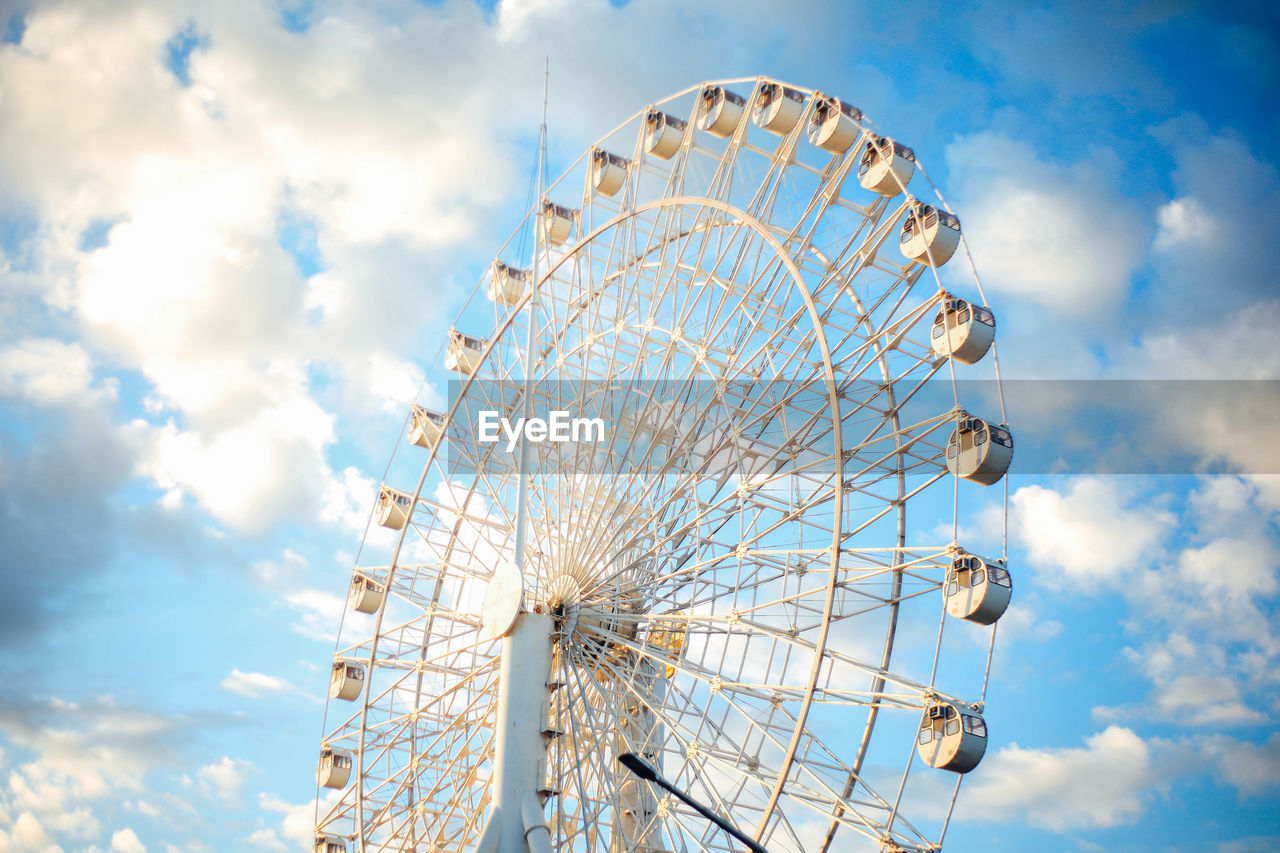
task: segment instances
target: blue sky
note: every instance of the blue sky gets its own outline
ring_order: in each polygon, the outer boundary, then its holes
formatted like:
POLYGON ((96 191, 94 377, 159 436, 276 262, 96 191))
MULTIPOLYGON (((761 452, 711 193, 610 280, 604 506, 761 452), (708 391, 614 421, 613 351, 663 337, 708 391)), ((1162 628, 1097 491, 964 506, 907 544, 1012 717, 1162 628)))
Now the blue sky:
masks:
MULTIPOLYGON (((704 80, 767 75, 844 97, 912 146, 962 221, 991 303, 1000 310, 1001 370, 1014 379, 1280 379, 1280 291, 1272 262, 1280 237, 1279 16, 1261 4, 800 3, 528 0, 513 2, 0 2, 0 562, 4 692, 0 702, 0 851, 307 850, 327 673, 346 583, 374 493, 414 395, 443 385, 435 360, 445 328, 526 207, 545 56, 550 56, 550 174, 645 104, 704 80)), ((1265 397, 1247 411, 1188 411, 1179 447, 1200 460, 1181 476, 1011 476, 1010 530, 1017 603, 1001 630, 989 703, 1001 719, 984 764, 967 779, 947 850, 1241 851, 1280 848, 1280 479, 1272 445, 1280 411, 1265 397)), ((975 526, 992 512, 990 496, 970 507, 975 526)))

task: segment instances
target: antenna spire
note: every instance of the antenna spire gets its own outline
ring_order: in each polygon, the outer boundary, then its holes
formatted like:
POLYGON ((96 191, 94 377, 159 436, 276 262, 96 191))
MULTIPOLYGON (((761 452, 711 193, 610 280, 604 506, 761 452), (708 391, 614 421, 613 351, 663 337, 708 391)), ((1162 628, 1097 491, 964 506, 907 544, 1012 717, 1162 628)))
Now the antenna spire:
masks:
MULTIPOLYGON (((544 178, 547 143, 547 112, 549 81, 549 54, 544 62, 544 96, 538 148, 536 210, 534 218, 534 250, 531 267, 530 295, 527 308, 528 322, 524 367, 525 373, 523 388, 523 411, 526 421, 532 414, 533 368, 537 297, 540 278, 539 260, 542 249, 539 238, 543 226, 544 178)), ((514 537, 514 557, 516 565, 523 575, 526 568, 525 550, 527 533, 529 478, 529 441, 521 434, 519 459, 519 479, 514 537)))
POLYGON ((549 53, 544 60, 544 93, 540 131, 539 148, 538 181, 538 197, 541 198, 543 190, 547 142, 547 117, 549 82, 549 53))

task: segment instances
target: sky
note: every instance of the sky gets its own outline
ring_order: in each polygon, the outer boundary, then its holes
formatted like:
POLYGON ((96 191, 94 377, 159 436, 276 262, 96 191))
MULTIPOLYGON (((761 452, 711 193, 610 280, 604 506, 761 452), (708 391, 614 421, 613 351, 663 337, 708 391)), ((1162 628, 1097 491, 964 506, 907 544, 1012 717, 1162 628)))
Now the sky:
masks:
MULTIPOLYGON (((446 327, 526 209, 539 120, 544 57, 550 64, 548 173, 554 175, 643 105, 706 80, 764 75, 840 95, 910 144, 957 214, 1000 326, 1001 369, 1006 379, 1280 380, 1280 287, 1272 264, 1280 241, 1280 13, 1260 3, 914 3, 590 0, 311 2, 235 0, 0 1, 0 560, 6 594, 0 598, 0 851, 308 850, 328 666, 355 551, 410 400, 445 381, 435 360, 446 327)), ((988 702, 1001 719, 983 764, 966 779, 947 850, 1247 851, 1280 848, 1280 473, 1273 453, 1280 410, 1262 382, 1213 404, 1174 413, 1186 470, 1165 474, 1016 471, 1009 477, 1009 530, 1016 603, 1002 621, 988 702)), ((977 525, 999 507, 995 496, 967 508, 977 525)))

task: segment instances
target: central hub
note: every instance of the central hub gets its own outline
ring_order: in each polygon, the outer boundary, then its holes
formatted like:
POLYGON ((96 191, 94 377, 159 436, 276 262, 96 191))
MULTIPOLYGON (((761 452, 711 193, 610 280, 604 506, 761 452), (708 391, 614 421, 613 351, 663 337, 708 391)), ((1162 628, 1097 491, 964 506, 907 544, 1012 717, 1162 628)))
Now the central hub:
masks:
POLYGON ((553 579, 546 589, 545 600, 548 611, 554 619, 558 630, 563 636, 570 636, 577 628, 582 599, 581 588, 576 578, 565 574, 553 579))
POLYGON ((608 661, 620 659, 626 652, 624 641, 636 638, 640 610, 638 595, 626 595, 621 589, 594 590, 584 595, 580 580, 565 573, 554 578, 545 588, 544 601, 548 611, 555 621, 558 636, 571 647, 578 661, 596 672, 597 677, 606 678, 610 675, 606 665, 608 661))

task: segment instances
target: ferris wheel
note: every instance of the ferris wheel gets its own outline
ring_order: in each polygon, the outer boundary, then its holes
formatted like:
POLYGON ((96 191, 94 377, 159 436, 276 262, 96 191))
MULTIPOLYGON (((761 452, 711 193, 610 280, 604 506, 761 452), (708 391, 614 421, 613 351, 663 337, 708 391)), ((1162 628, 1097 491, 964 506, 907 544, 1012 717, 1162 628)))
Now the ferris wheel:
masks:
POLYGON ((1012 591, 1003 540, 960 541, 961 522, 1008 469, 1013 451, 991 350, 996 326, 952 214, 906 145, 881 133, 858 109, 836 97, 762 78, 699 85, 651 105, 605 136, 543 193, 478 285, 442 346, 450 394, 413 405, 353 575, 335 655, 318 774, 317 851, 733 851, 735 843, 681 801, 631 775, 616 759, 632 752, 771 851, 938 850, 955 806, 960 775, 976 767, 988 744, 984 705, 996 624, 1012 591), (990 394, 966 406, 959 379, 982 379, 990 394))

